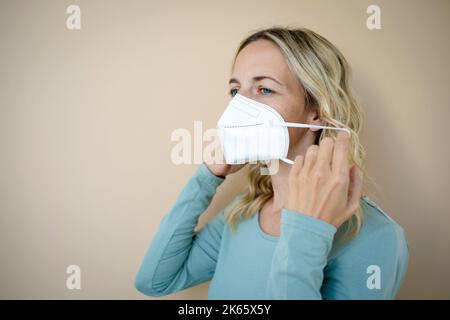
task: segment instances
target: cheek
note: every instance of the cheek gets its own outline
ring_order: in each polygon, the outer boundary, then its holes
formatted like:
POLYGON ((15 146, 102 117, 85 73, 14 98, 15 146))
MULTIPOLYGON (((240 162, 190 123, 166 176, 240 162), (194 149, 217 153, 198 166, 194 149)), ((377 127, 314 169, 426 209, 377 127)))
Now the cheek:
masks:
POLYGON ((302 101, 302 97, 292 96, 287 97, 283 97, 282 101, 279 101, 277 105, 277 111, 282 115, 283 119, 287 122, 298 122, 303 123, 305 116, 305 107, 302 101))
MULTIPOLYGON (((282 115, 286 122, 301 123, 306 123, 306 116, 304 111, 304 106, 297 104, 298 105, 290 104, 282 111, 282 115)), ((307 128, 297 128, 289 127, 288 130, 289 132, 290 144, 293 145, 298 143, 309 129, 307 128)))

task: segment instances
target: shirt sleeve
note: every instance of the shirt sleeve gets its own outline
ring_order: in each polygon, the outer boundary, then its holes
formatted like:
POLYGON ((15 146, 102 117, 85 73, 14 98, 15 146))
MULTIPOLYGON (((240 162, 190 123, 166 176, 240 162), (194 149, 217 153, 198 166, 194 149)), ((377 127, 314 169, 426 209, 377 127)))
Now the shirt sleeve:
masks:
POLYGON ((328 257, 332 249, 337 228, 327 222, 290 210, 282 209, 281 234, 274 253, 269 276, 267 290, 267 296, 271 299, 390 299, 394 298, 402 282, 407 265, 408 257, 408 250, 405 237, 400 226, 387 223, 358 238, 353 239, 350 245, 344 248, 341 253, 329 261, 328 257))
POLYGON ((202 163, 183 189, 171 210, 163 218, 148 250, 144 257, 135 280, 135 288, 142 293, 151 296, 161 296, 176 292, 210 280, 214 273, 220 246, 221 238, 224 226, 224 219, 223 210, 196 234, 194 230, 197 225, 199 217, 209 205, 219 185, 223 182, 224 178, 218 177, 211 173, 206 165, 202 163))
POLYGON ((322 299, 320 290, 324 277, 323 270, 327 262, 327 257, 331 249, 334 235, 337 229, 332 225, 324 221, 290 210, 283 208, 281 215, 281 233, 273 255, 269 276, 267 288, 267 297, 270 299, 322 299))

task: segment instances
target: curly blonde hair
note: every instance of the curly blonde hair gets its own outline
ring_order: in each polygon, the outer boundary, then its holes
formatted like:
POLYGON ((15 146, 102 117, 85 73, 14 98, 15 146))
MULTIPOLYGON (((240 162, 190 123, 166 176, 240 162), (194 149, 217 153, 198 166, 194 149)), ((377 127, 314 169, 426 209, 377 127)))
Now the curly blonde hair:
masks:
MULTIPOLYGON (((254 32, 240 43, 233 60, 233 67, 239 52, 249 44, 260 39, 272 41, 279 47, 291 71, 304 89, 305 95, 305 105, 308 110, 316 110, 326 126, 346 128, 351 131, 351 162, 357 166, 362 172, 364 182, 368 176, 364 166, 364 161, 366 153, 359 139, 363 118, 363 112, 350 86, 350 79, 351 69, 343 55, 332 43, 318 34, 306 28, 294 28, 273 27, 254 32)), ((237 224, 240 219, 249 219, 274 195, 270 175, 262 175, 261 170, 266 165, 261 162, 254 164, 249 164, 248 183, 238 199, 227 211, 226 220, 232 231, 236 230, 237 224)), ((360 232, 363 216, 361 204, 356 212, 345 224, 347 228, 345 232, 347 239, 352 239, 360 232)), ((319 144, 322 139, 327 136, 336 136, 336 130, 318 130, 315 143, 319 144)))

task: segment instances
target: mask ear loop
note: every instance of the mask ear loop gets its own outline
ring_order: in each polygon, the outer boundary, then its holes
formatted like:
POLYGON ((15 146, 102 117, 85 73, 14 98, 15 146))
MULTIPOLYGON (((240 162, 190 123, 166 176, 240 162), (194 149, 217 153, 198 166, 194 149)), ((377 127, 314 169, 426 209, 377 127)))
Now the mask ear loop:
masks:
MULTIPOLYGON (((293 127, 310 128, 327 129, 344 131, 348 133, 350 137, 351 135, 351 131, 346 128, 341 128, 331 127, 327 126, 313 125, 298 123, 284 122, 286 123, 275 123, 272 125, 277 125, 289 127, 293 127)), ((286 163, 291 165, 295 164, 293 163, 295 162, 287 158, 281 158, 279 159, 286 163)))

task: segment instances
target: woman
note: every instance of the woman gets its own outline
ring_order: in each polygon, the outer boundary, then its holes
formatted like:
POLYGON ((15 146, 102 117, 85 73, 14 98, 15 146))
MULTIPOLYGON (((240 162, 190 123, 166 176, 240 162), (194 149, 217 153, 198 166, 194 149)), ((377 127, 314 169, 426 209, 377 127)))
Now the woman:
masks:
POLYGON ((236 93, 276 108, 285 121, 346 128, 352 132, 350 136, 343 132, 313 128, 289 128, 289 144, 288 158, 296 160, 293 166, 280 162, 278 170, 274 175, 261 175, 263 163, 249 164, 249 179, 245 190, 198 233, 193 232, 199 217, 208 206, 218 187, 228 175, 240 169, 243 165, 202 163, 181 193, 172 209, 163 219, 136 277, 135 286, 142 293, 152 296, 162 296, 211 280, 208 295, 209 299, 391 299, 395 297, 406 271, 409 253, 403 229, 362 192, 364 150, 358 139, 361 126, 361 110, 349 87, 350 68, 340 51, 323 37, 308 29, 290 29, 277 27, 257 31, 242 42, 233 61, 230 92, 233 97, 236 93))

